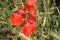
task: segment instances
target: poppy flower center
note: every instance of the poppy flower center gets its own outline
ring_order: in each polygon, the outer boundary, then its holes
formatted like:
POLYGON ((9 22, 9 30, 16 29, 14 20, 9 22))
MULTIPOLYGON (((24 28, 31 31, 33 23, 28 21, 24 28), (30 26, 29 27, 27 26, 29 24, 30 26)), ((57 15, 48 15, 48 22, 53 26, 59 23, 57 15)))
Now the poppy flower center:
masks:
POLYGON ((33 24, 32 20, 31 22, 30 20, 30 24, 33 24))

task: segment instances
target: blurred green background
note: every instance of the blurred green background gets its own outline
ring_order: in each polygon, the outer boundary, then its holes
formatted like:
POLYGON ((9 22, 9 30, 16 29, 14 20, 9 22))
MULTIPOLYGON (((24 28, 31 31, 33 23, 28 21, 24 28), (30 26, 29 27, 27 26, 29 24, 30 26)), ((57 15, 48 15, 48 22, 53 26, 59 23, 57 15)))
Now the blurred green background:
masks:
POLYGON ((11 14, 17 10, 15 9, 19 7, 23 8, 24 6, 24 2, 27 0, 0 0, 0 40, 60 40, 60 7, 59 3, 60 1, 58 0, 57 1, 59 2, 56 2, 56 0, 37 0, 37 4, 36 2, 35 6, 37 10, 36 22, 37 28, 36 26, 36 31, 34 33, 33 32, 29 38, 21 36, 20 34, 19 36, 20 30, 22 26, 17 27, 13 27, 10 23, 10 20, 9 19, 11 14), (57 3, 58 3, 58 4, 57 5, 57 3))

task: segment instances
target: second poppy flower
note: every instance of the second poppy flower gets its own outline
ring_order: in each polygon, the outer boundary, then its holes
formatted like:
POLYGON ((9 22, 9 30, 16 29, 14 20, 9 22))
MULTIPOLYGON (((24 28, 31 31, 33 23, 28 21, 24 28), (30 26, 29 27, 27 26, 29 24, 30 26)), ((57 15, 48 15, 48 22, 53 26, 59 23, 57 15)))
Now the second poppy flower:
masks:
POLYGON ((11 25, 17 26, 21 25, 23 21, 22 22, 22 17, 17 13, 13 13, 10 17, 10 21, 11 25))

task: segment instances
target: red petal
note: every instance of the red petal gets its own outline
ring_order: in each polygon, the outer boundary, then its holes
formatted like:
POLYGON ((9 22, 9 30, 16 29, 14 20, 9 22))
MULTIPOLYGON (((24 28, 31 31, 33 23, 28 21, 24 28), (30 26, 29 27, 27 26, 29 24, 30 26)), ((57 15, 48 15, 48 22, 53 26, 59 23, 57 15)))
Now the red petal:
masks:
POLYGON ((24 10, 25 10, 29 9, 29 5, 25 3, 24 6, 24 10))
POLYGON ((10 17, 10 21, 11 25, 18 26, 22 24, 22 17, 17 13, 13 13, 10 17))
POLYGON ((31 6, 30 9, 30 16, 35 17, 36 17, 36 8, 33 6, 31 6))
POLYGON ((18 8, 17 10, 22 17, 25 18, 26 18, 26 14, 23 8, 18 8))
POLYGON ((30 6, 35 4, 37 1, 38 0, 27 0, 27 4, 30 6))
POLYGON ((30 22, 28 22, 22 27, 21 32, 28 37, 29 37, 31 33, 35 31, 36 27, 36 25, 35 21, 29 20, 32 21, 32 25, 30 22))
POLYGON ((35 21, 36 19, 36 17, 31 16, 30 15, 28 19, 33 20, 35 21))

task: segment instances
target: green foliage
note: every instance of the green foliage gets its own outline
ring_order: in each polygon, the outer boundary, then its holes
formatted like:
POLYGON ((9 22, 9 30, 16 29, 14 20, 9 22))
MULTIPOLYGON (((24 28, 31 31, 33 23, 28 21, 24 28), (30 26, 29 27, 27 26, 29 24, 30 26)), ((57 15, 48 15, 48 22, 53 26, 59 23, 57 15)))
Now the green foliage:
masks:
POLYGON ((24 37, 19 34, 20 32, 21 26, 17 27, 12 27, 14 26, 10 25, 10 19, 9 21, 10 16, 16 9, 16 8, 20 7, 24 7, 23 2, 25 2, 25 0, 0 0, 0 40, 12 40, 12 39, 9 38, 10 34, 11 35, 13 36, 13 40, 22 40, 28 39, 28 40, 32 39, 30 40, 60 40, 60 12, 59 8, 55 6, 56 2, 55 4, 55 0, 53 0, 53 3, 51 3, 51 0, 37 0, 37 2, 35 6, 37 9, 37 13, 36 22, 37 28, 36 26, 36 31, 28 38, 24 36, 24 37))

